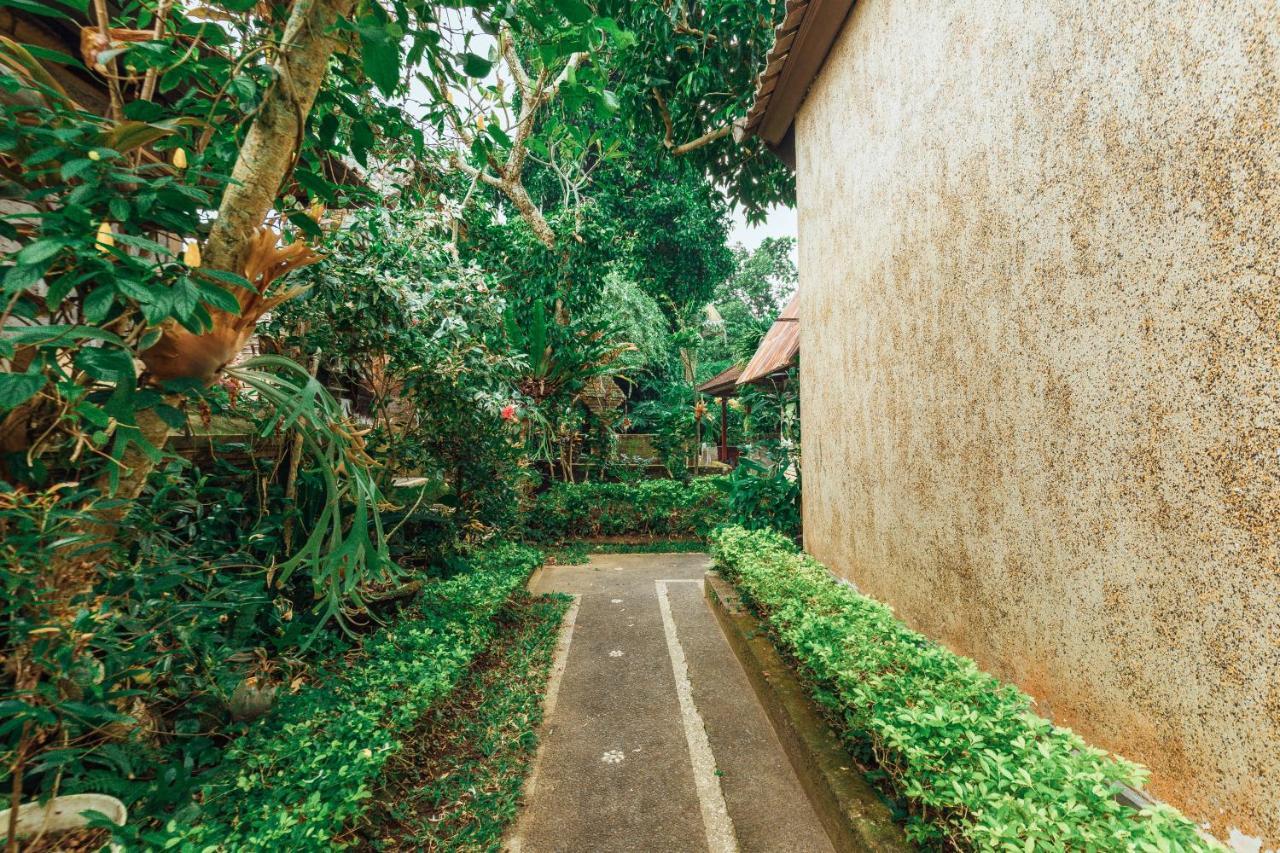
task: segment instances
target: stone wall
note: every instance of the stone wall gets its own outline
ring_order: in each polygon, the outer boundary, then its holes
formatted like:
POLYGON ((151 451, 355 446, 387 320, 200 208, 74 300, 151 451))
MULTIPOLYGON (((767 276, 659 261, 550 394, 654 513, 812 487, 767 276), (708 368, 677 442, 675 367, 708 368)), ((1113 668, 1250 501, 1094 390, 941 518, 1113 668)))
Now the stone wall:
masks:
POLYGON ((950 0, 859 0, 797 119, 806 545, 817 557, 893 607, 906 621, 1031 693, 1045 715, 1154 770, 1151 790, 1227 836, 1234 830, 1280 847, 1280 128, 1280 9, 1264 0, 1012 0, 995 4, 950 0))

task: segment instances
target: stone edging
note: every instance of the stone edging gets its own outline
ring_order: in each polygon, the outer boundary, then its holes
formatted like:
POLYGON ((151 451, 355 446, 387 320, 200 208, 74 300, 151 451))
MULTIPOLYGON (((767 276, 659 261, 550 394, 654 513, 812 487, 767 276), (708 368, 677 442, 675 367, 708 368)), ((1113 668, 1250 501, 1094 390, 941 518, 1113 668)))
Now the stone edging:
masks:
POLYGON ((712 571, 705 575, 705 595, 772 723, 794 769, 834 847, 840 851, 907 851, 915 849, 907 840, 900 825, 895 822, 887 805, 862 775, 832 729, 815 710, 795 673, 781 658, 758 619, 744 608, 734 588, 712 571))

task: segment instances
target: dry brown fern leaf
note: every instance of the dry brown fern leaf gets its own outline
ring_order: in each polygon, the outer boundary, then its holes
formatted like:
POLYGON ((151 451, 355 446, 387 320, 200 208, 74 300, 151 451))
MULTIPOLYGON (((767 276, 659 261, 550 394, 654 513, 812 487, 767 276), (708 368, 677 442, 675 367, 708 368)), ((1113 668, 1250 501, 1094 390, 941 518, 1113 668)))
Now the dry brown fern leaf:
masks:
POLYGON ((235 294, 240 306, 239 315, 211 308, 212 329, 196 335, 172 320, 163 325, 161 338, 155 345, 142 352, 140 356, 155 382, 189 377, 211 385, 219 372, 234 360, 248 342, 260 317, 277 305, 305 291, 305 287, 299 286, 268 296, 267 292, 273 283, 291 271, 316 262, 321 257, 302 241, 279 246, 279 234, 271 228, 261 226, 251 242, 243 272, 252 289, 238 289, 235 294))

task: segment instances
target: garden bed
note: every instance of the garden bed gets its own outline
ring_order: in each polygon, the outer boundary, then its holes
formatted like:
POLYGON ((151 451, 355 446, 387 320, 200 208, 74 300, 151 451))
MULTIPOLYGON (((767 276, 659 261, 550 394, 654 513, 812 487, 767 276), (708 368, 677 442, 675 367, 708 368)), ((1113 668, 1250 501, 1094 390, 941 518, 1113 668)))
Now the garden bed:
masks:
POLYGON ((788 539, 770 532, 725 528, 712 535, 712 551, 718 570, 736 586, 745 601, 759 612, 781 650, 790 657, 850 747, 870 764, 889 790, 907 806, 909 837, 922 844, 967 849, 1056 849, 1221 850, 1175 809, 1160 805, 1138 811, 1116 799, 1124 787, 1141 788, 1146 774, 1141 767, 1087 745, 1080 737, 1033 714, 1030 698, 895 620, 889 608, 838 582, 821 564, 798 552, 788 539))
POLYGON ((404 740, 402 749, 389 760, 369 810, 348 841, 361 850, 497 850, 520 807, 522 787, 536 751, 544 697, 561 621, 570 600, 562 596, 533 598, 519 594, 498 614, 498 637, 476 660, 451 698, 432 708, 404 740))
POLYGON ((146 833, 138 840, 146 847, 186 849, 263 849, 324 850, 363 814, 385 764, 405 746, 407 733, 435 703, 450 694, 495 634, 494 615, 522 585, 541 558, 537 550, 504 544, 476 556, 467 571, 428 586, 418 601, 393 624, 373 635, 315 685, 283 697, 271 717, 259 721, 250 732, 231 744, 214 779, 201 789, 199 815, 184 826, 172 820, 162 833, 146 833))

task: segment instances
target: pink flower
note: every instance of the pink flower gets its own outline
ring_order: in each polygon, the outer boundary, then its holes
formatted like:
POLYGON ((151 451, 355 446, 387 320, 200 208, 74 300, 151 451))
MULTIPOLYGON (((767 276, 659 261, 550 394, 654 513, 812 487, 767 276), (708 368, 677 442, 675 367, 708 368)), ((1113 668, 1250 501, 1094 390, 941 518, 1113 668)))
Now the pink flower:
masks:
POLYGON ((508 404, 501 409, 501 416, 504 421, 510 422, 514 422, 517 420, 516 413, 516 407, 512 404, 508 404))

